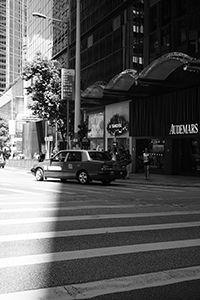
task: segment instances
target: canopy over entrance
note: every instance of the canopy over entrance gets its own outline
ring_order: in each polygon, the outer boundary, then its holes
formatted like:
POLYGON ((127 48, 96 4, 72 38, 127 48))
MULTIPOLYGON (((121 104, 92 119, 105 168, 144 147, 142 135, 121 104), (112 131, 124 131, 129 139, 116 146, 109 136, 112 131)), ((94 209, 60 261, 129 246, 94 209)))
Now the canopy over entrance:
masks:
POLYGON ((136 70, 128 69, 118 74, 113 78, 110 81, 107 85, 100 85, 101 91, 94 93, 94 85, 89 88, 82 94, 83 106, 87 106, 90 102, 92 106, 97 104, 102 106, 120 101, 135 99, 146 97, 169 92, 176 90, 194 86, 196 85, 200 85, 200 61, 183 53, 177 52, 173 52, 164 55, 154 61, 142 70, 139 74, 136 70), (92 88, 93 92, 89 92, 92 88))

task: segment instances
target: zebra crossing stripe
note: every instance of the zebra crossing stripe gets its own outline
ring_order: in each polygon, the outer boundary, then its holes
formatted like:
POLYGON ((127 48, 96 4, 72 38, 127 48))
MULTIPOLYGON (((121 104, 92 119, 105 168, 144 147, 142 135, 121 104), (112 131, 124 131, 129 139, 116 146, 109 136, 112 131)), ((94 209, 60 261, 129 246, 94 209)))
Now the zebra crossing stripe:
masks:
POLYGON ((18 292, 14 293, 2 294, 0 296, 0 300, 45 300, 54 299, 58 300, 89 299, 94 297, 116 293, 128 292, 136 290, 155 287, 168 285, 200 279, 200 266, 193 266, 195 267, 182 268, 156 272, 152 273, 129 276, 85 283, 69 285, 66 286, 50 288, 18 292))
POLYGON ((200 220, 195 222, 173 223, 160 224, 144 225, 133 226, 111 227, 98 228, 84 229, 73 230, 63 231, 41 232, 34 233, 7 235, 0 235, 0 242, 7 242, 27 240, 41 239, 54 238, 67 237, 78 236, 93 235, 102 234, 119 233, 132 232, 141 231, 160 230, 169 229, 184 228, 199 227, 200 225, 200 220))
MULTIPOLYGON (((6 219, 0 220, 0 225, 17 224, 21 224, 49 222, 54 222, 71 221, 92 220, 114 219, 118 219, 123 218, 123 219, 130 218, 140 218, 162 216, 172 216, 183 215, 181 216, 189 215, 193 215, 200 214, 200 211, 173 211, 171 212, 164 212, 144 213, 120 214, 115 214, 95 215, 88 215, 70 216, 58 217, 60 216, 52 217, 42 217, 32 218, 10 219, 6 219)), ((61 209, 63 208, 58 208, 61 209)))
POLYGON ((179 248, 195 247, 200 246, 200 239, 192 239, 190 240, 184 240, 164 242, 152 243, 131 245, 111 247, 88 249, 50 253, 32 255, 13 257, 4 258, 0 259, 0 269, 11 267, 23 266, 39 264, 55 262, 67 261, 81 259, 119 255, 131 254, 135 253, 144 252, 164 250, 175 249, 179 248))
POLYGON ((0 187, 1 192, 2 191, 11 192, 23 194, 28 195, 26 194, 39 195, 43 195, 39 192, 35 192, 22 190, 17 189, 5 188, 0 187))

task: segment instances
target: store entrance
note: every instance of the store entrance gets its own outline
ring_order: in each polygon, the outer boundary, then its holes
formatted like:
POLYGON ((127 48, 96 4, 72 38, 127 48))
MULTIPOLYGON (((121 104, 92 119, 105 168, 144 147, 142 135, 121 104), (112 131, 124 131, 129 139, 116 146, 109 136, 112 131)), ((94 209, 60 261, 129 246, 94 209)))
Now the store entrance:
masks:
POLYGON ((194 138, 188 138, 176 139, 177 143, 178 149, 175 160, 176 158, 178 162, 177 170, 179 174, 189 174, 200 175, 200 138, 194 138))
POLYGON ((136 143, 136 147, 137 167, 137 172, 143 171, 143 164, 141 158, 145 148, 147 148, 150 154, 151 159, 150 170, 156 173, 164 172, 164 150, 165 140, 161 138, 162 139, 138 139, 136 143))

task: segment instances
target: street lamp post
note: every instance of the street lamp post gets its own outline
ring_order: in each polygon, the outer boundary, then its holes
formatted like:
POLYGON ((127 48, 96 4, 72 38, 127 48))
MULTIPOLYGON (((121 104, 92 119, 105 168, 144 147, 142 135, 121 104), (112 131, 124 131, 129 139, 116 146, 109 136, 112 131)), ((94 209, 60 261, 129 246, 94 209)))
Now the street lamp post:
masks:
MULTIPOLYGON (((68 62, 69 60, 69 22, 66 22, 62 20, 56 18, 52 18, 48 17, 45 15, 38 12, 34 12, 33 11, 32 16, 44 19, 46 19, 59 22, 64 23, 68 25, 68 62)), ((67 148, 69 148, 69 101, 67 98, 67 148)), ((55 134, 55 149, 57 152, 58 148, 58 128, 57 119, 56 117, 55 129, 56 133, 55 134)))
POLYGON ((77 0, 76 19, 76 59, 75 74, 76 78, 75 85, 75 111, 74 130, 74 137, 77 141, 78 137, 78 133, 79 129, 78 126, 80 125, 81 115, 80 111, 81 93, 81 89, 80 70, 80 35, 81 37, 80 30, 80 0, 77 0))
MULTIPOLYGON (((81 67, 80 66, 80 43, 81 39, 80 26, 80 0, 77 0, 76 19, 76 56, 75 77, 76 77, 75 84, 75 107, 74 128, 74 137, 76 141, 78 138, 78 132, 79 130, 78 126, 80 125, 81 117, 81 108, 80 110, 81 104, 81 88, 80 71, 81 67)), ((67 23, 59 19, 54 18, 50 18, 43 14, 36 12, 35 11, 32 15, 39 18, 48 19, 60 22, 67 23)), ((67 125, 69 126, 69 113, 67 112, 68 123, 67 125)), ((69 39, 68 41, 68 52, 69 50, 69 39)), ((69 134, 69 128, 68 129, 68 136, 69 134)), ((69 141, 68 139, 68 143, 69 145, 69 141)), ((68 34, 69 36, 69 31, 68 34)), ((69 51, 68 54, 69 56, 69 51)), ((69 103, 68 106, 69 108, 69 103)), ((69 135, 68 138, 69 140, 69 135)))

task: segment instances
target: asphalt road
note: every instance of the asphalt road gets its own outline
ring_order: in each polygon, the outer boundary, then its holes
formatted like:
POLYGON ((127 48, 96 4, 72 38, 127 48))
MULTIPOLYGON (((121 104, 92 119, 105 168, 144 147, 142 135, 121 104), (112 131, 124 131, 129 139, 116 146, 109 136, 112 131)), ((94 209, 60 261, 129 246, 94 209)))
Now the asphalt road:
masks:
POLYGON ((105 187, 99 183, 83 186, 75 182, 62 183, 58 180, 50 180, 37 183, 32 175, 24 171, 4 168, 0 170, 0 300, 10 299, 42 300, 95 299, 149 299, 179 299, 183 300, 200 299, 200 231, 200 187, 158 186, 146 184, 134 184, 127 180, 122 180, 105 187))

